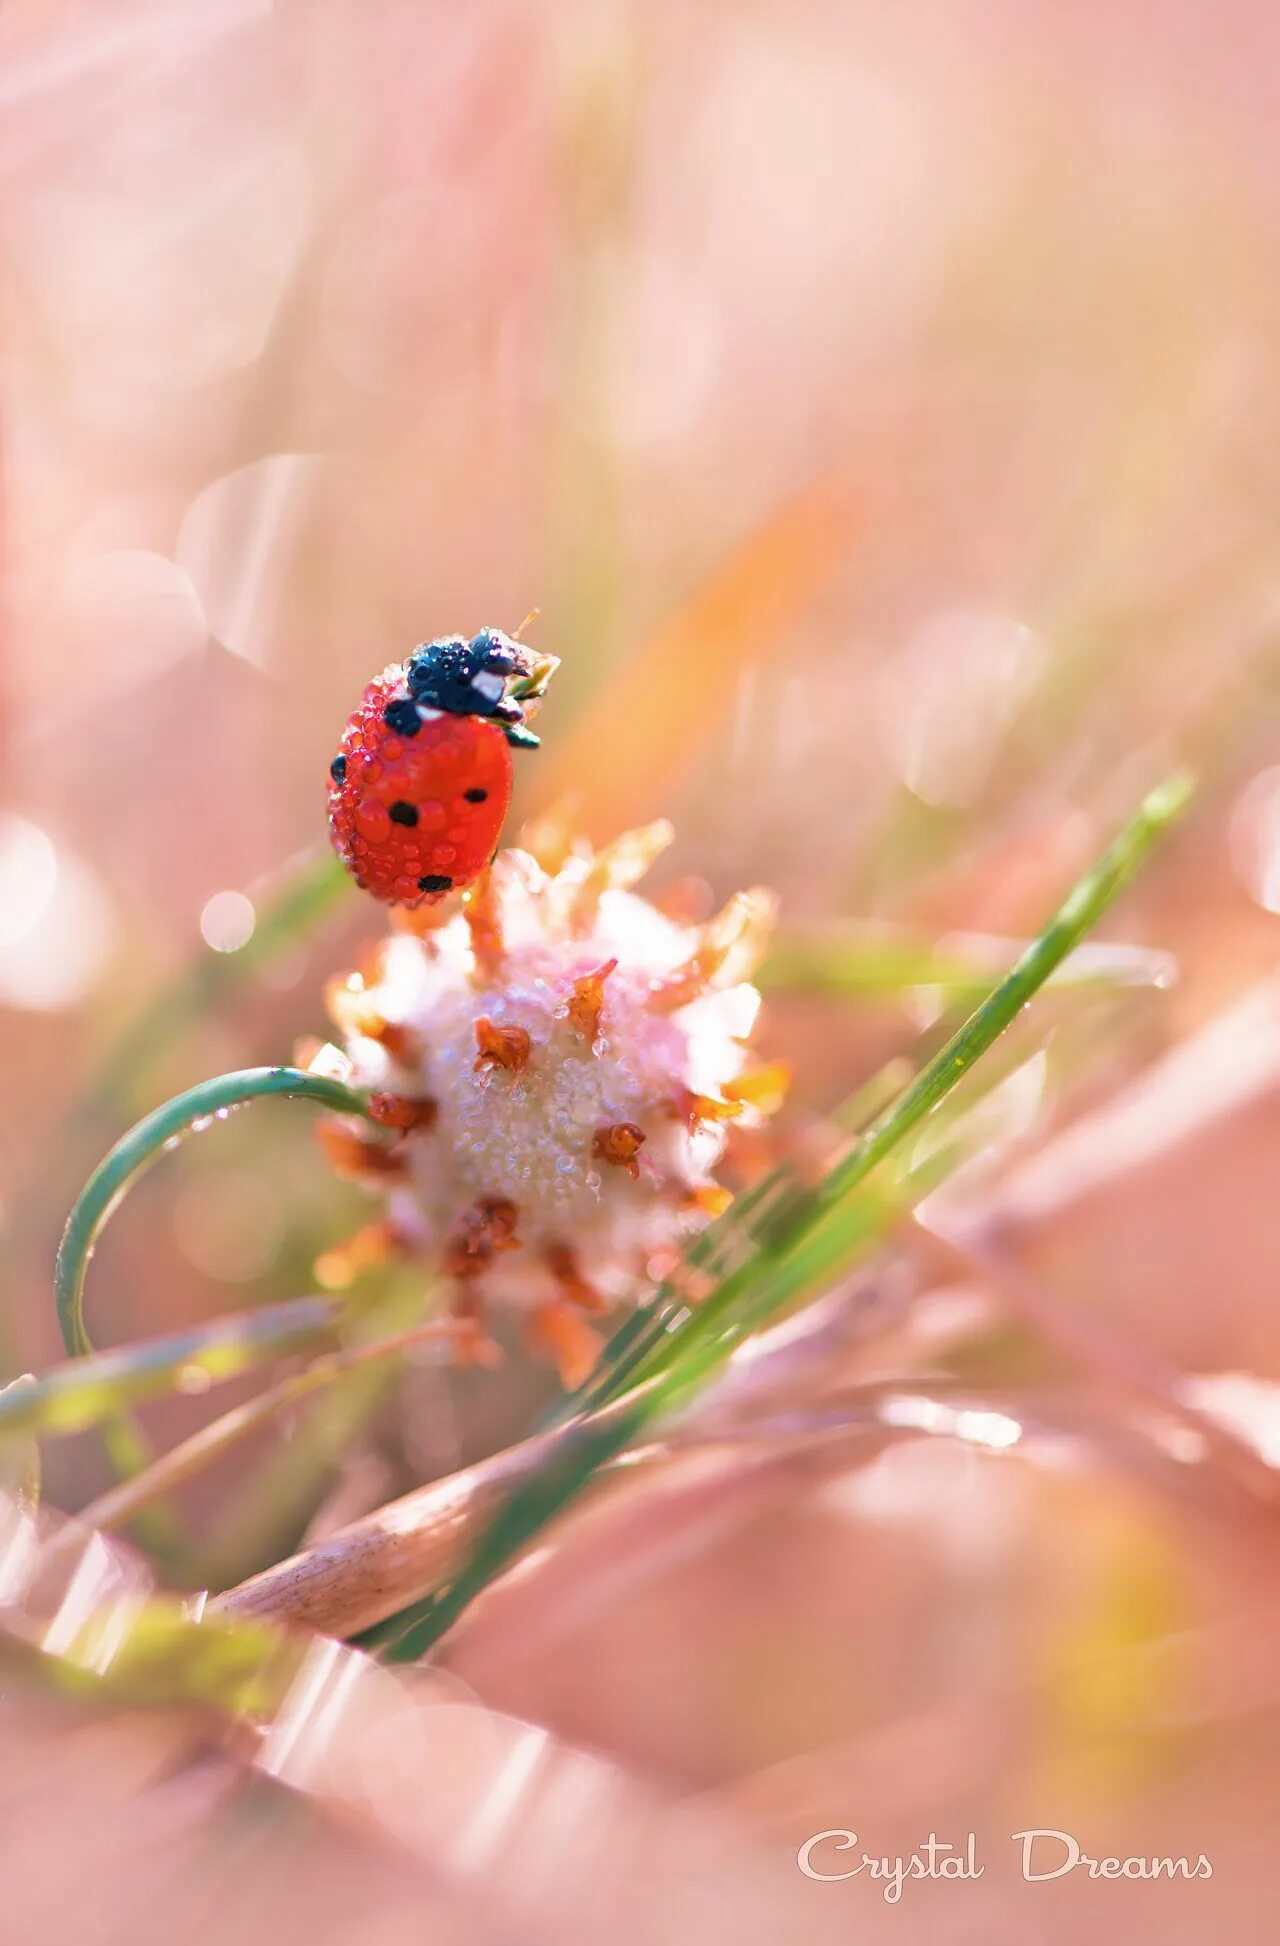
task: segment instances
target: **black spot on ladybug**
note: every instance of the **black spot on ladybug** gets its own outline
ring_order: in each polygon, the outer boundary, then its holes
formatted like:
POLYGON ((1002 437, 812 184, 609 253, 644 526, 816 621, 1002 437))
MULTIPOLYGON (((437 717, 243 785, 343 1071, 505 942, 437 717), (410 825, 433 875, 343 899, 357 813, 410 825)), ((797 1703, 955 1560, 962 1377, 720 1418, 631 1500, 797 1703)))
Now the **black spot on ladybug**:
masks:
POLYGON ((338 755, 332 761, 330 767, 330 775, 336 783, 341 784, 345 778, 347 766, 347 758, 343 755, 338 755))
POLYGON ((398 733, 407 737, 416 736, 421 728, 421 721, 415 704, 408 696, 394 700, 384 709, 384 719, 388 727, 398 733))
POLYGON ((466 801, 470 803, 477 804, 485 802, 489 794, 487 790, 481 787, 473 787, 464 793, 466 801))
POLYGON ((453 879, 447 875, 435 874, 430 874, 419 878, 418 883, 419 890, 425 893, 434 892, 444 892, 452 889, 453 879))
POLYGON ((389 806, 388 815, 393 822, 407 827, 415 827, 420 819, 417 807, 404 800, 397 800, 389 806))

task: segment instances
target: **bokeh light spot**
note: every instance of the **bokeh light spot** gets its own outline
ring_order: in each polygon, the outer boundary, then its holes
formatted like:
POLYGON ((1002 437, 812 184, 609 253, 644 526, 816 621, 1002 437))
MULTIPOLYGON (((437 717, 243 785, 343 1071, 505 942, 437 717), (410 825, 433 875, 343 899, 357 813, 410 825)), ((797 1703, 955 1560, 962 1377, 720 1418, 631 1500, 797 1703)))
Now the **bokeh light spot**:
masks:
POLYGON ((90 989, 102 967, 110 941, 111 917, 109 902, 94 873, 66 847, 58 848, 44 830, 16 813, 0 813, 0 1003, 28 1011, 55 1011, 75 1005, 90 989))
POLYGON ((0 821, 0 947, 8 948, 29 935, 38 924, 53 898, 57 877, 57 856, 53 843, 44 831, 19 815, 5 814, 0 821))
POLYGON ((200 930, 205 941, 215 952, 234 953, 244 947, 252 936, 256 922, 255 908, 247 896, 234 890, 225 890, 214 894, 205 904, 200 917, 200 930))

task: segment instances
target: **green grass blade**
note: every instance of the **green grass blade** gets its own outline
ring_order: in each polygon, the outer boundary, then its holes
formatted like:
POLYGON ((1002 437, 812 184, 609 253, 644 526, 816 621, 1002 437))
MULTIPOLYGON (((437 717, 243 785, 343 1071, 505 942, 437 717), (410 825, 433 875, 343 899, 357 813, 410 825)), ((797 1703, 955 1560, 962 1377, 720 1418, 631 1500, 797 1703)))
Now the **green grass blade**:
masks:
POLYGON ((93 1173, 72 1210, 61 1241, 55 1267, 55 1303, 64 1344, 70 1356, 82 1356, 93 1349, 83 1321, 83 1291, 88 1262, 103 1226, 137 1177, 170 1145, 182 1139, 205 1121, 252 1101, 276 1097, 309 1099, 342 1113, 365 1115, 367 1104, 360 1094, 338 1081, 287 1066, 236 1071, 197 1085, 151 1112, 126 1133, 93 1173))
POLYGON ((317 1345, 333 1339, 342 1308, 336 1300, 309 1296, 173 1334, 74 1359, 37 1377, 27 1376, 0 1391, 0 1438, 31 1431, 47 1438, 71 1435, 102 1423, 122 1409, 193 1382, 218 1384, 268 1359, 317 1345))
MULTIPOLYGON (((990 1048, 1104 912, 1188 802, 1192 789, 1191 778, 1179 772, 1153 791, 1094 867, 1077 883, 1048 924, 989 995, 895 1101, 871 1125, 825 1179, 815 1195, 817 1210, 829 1208, 851 1193, 926 1118, 990 1048)), ((692 1335, 693 1340, 714 1336, 736 1292, 714 1293, 694 1314, 679 1336, 692 1335)), ((662 1367, 675 1341, 669 1338, 642 1361, 633 1376, 640 1381, 662 1367)))

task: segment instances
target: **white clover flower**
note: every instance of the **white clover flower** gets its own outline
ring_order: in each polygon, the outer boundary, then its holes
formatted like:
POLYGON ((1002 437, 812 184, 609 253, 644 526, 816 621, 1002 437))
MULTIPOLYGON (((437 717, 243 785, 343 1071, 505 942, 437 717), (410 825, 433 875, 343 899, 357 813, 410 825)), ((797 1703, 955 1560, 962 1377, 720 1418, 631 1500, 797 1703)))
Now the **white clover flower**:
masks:
POLYGON ((785 1080, 779 1069, 745 1070, 760 997, 747 980, 762 952, 773 917, 773 898, 762 890, 739 894, 705 927, 681 924, 631 889, 672 835, 658 824, 626 836, 597 854, 581 841, 562 845, 541 864, 525 850, 505 851, 444 923, 434 913, 403 915, 368 969, 331 985, 329 1002, 354 1082, 374 1092, 376 1112, 397 1135, 390 1150, 340 1123, 327 1136, 332 1159, 354 1174, 381 1179, 388 1197, 384 1241, 436 1255, 466 1316, 488 1302, 518 1306, 571 1383, 592 1360, 597 1342, 581 1313, 641 1298, 687 1238, 729 1199, 716 1177, 730 1120, 769 1111, 785 1080))

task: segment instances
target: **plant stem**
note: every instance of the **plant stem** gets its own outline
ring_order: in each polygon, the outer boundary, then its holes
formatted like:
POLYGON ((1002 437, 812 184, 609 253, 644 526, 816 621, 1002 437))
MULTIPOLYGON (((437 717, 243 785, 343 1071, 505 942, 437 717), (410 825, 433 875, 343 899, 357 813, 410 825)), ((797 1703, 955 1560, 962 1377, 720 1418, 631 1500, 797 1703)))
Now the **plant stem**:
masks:
POLYGON ((359 1367, 390 1360, 430 1342, 448 1341, 464 1335, 466 1327, 453 1319, 432 1319, 386 1339, 321 1355, 301 1371, 282 1379, 256 1397, 230 1409, 158 1458, 144 1471, 106 1491, 79 1512, 80 1523, 99 1529, 119 1528, 180 1485, 272 1417, 359 1367))
MULTIPOLYGON (((121 1138, 90 1178, 70 1214, 57 1254, 54 1282, 56 1311, 64 1344, 70 1357, 83 1357, 94 1350, 84 1325, 83 1304, 86 1269, 103 1226, 137 1177, 164 1151, 207 1121, 251 1101, 276 1096, 311 1099, 340 1112, 367 1115, 365 1098, 339 1081, 288 1067, 273 1067, 232 1072, 195 1086, 146 1116, 121 1138)), ((103 1422, 103 1441, 118 1475, 126 1478, 141 1471, 150 1459, 150 1448, 138 1424, 118 1411, 103 1422)))
POLYGON ((88 1263, 102 1228, 133 1182, 169 1146, 181 1140, 203 1122, 249 1102, 275 1096, 310 1099, 343 1113, 365 1115, 368 1109, 364 1097, 337 1080, 286 1066, 231 1072, 195 1086, 148 1114, 120 1139, 91 1176, 71 1212, 59 1248, 55 1269, 55 1299, 60 1330, 69 1356, 82 1356, 93 1350, 83 1319, 83 1289, 88 1263))
POLYGON ((169 1335, 72 1360, 39 1376, 22 1379, 0 1391, 0 1437, 30 1431, 47 1438, 75 1434, 103 1421, 127 1405, 173 1389, 201 1388, 228 1380, 262 1360, 311 1347, 334 1334, 342 1309, 335 1299, 307 1296, 169 1335))

